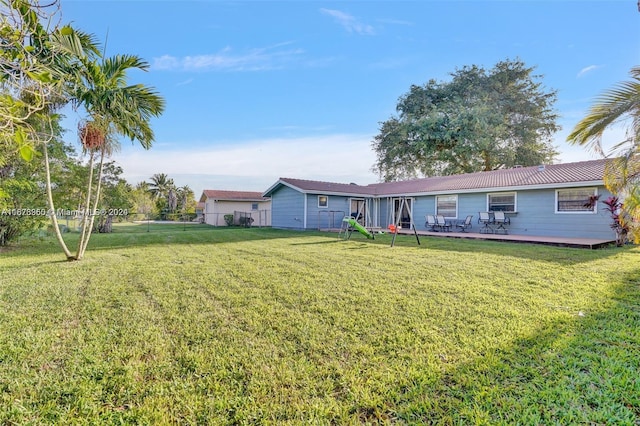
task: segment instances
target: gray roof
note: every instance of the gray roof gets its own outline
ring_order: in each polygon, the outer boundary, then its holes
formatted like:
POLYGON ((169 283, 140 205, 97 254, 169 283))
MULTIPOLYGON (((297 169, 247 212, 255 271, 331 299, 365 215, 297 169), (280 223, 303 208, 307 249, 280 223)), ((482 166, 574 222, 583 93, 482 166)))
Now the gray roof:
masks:
POLYGON ((330 194, 361 195, 376 195, 375 184, 373 185, 364 186, 351 183, 351 184, 317 181, 288 178, 281 178, 278 182, 268 190, 263 195, 270 193, 272 189, 279 184, 284 184, 302 192, 318 192, 330 194))
POLYGON ((218 201, 268 201, 268 199, 263 197, 260 192, 241 191, 219 190, 207 190, 205 189, 200 197, 200 201, 203 202, 208 199, 212 199, 218 201))
POLYGON ((412 195, 453 192, 478 192, 491 190, 527 189, 551 187, 583 186, 587 185, 602 184, 606 159, 540 166, 522 167, 448 176, 441 176, 403 181, 362 185, 315 181, 289 178, 281 178, 262 195, 267 196, 282 184, 306 193, 323 193, 330 194, 372 196, 401 195, 412 195))

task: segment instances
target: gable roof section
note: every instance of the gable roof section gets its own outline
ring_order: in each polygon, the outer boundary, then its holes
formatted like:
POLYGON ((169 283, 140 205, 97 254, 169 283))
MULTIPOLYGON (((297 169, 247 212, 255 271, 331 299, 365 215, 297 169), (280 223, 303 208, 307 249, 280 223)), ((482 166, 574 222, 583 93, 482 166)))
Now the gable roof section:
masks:
POLYGON ((439 176, 403 181, 372 184, 366 186, 286 178, 281 178, 265 192, 263 196, 269 196, 282 185, 290 187, 302 193, 317 193, 329 195, 368 196, 384 196, 430 194, 460 192, 473 192, 560 187, 595 185, 602 185, 606 159, 586 161, 539 166, 521 167, 515 168, 448 176, 439 176))
POLYGON ((241 191, 215 190, 204 190, 202 196, 199 198, 202 203, 208 199, 212 199, 216 201, 251 201, 253 202, 268 201, 268 198, 262 196, 261 192, 241 191))
POLYGON ((355 184, 348 184, 329 182, 307 180, 288 178, 280 178, 277 182, 264 192, 262 196, 269 196, 278 188, 282 186, 286 186, 296 190, 302 193, 318 193, 330 195, 349 195, 354 196, 371 195, 375 195, 375 188, 371 185, 367 186, 363 186, 355 184))

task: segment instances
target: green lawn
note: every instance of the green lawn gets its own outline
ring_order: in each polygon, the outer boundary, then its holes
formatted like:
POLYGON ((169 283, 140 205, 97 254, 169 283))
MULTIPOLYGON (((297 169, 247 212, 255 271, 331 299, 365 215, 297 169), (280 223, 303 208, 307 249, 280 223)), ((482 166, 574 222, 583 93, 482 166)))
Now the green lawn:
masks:
POLYGON ((23 241, 19 246, 0 252, 0 424, 387 424, 640 424, 640 247, 589 250, 439 238, 422 238, 420 247, 411 236, 399 236, 393 249, 387 234, 370 241, 355 233, 350 241, 339 240, 335 234, 302 233, 264 229, 235 229, 190 225, 161 226, 125 225, 108 235, 94 234, 84 261, 66 263, 53 238, 23 241))

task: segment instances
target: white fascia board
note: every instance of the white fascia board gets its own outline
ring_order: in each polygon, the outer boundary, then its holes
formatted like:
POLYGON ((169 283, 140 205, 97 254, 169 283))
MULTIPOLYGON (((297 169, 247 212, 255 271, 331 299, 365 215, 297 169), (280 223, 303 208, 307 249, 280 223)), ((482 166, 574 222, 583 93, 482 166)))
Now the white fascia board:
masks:
POLYGON ((280 180, 263 193, 263 197, 264 195, 272 191, 279 185, 283 185, 295 190, 303 194, 310 195, 325 195, 342 196, 353 197, 353 196, 369 198, 375 198, 376 196, 371 194, 358 192, 352 192, 330 191, 324 191, 316 189, 304 189, 296 186, 284 181, 280 180))
POLYGON ((582 187, 599 186, 604 186, 604 182, 601 180, 596 181, 569 182, 554 184, 532 185, 513 186, 503 187, 493 187, 456 190, 428 191, 413 193, 408 193, 381 195, 374 196, 377 198, 381 198, 390 197, 394 198, 406 196, 407 197, 413 197, 437 195, 463 194, 468 193, 504 192, 530 190, 565 188, 582 187))
POLYGON ((323 192, 316 190, 312 190, 314 191, 308 191, 304 193, 310 194, 327 195, 351 197, 366 198, 376 198, 377 196, 369 194, 365 194, 356 192, 352 193, 337 192, 333 191, 327 192, 323 192))
POLYGON ((299 192, 304 193, 302 189, 290 184, 290 183, 284 181, 280 179, 265 191, 263 192, 262 196, 265 197, 271 197, 271 195, 266 195, 275 190, 279 185, 283 185, 293 189, 299 192))
MULTIPOLYGON (((220 201, 239 202, 261 202, 270 201, 263 198, 248 199, 250 198, 245 199, 231 198, 217 198, 219 199, 215 199, 215 201, 220 201)), ((271 197, 267 197, 265 198, 269 198, 271 197)))

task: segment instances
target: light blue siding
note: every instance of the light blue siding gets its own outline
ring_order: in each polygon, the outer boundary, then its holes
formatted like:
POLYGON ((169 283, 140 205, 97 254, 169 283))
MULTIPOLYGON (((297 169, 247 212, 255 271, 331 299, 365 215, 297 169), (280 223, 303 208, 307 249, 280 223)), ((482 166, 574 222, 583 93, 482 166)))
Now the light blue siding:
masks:
POLYGON ((389 203, 387 198, 380 199, 379 209, 378 222, 383 229, 387 229, 390 224, 388 220, 389 214, 389 209, 391 208, 391 204, 389 203))
POLYGON ((325 194, 307 194, 307 229, 326 229, 330 227, 339 228, 341 227, 342 218, 346 215, 349 215, 350 201, 350 197, 340 196, 328 196, 328 203, 326 208, 318 208, 318 195, 327 195, 325 194))
MULTIPOLYGON (((510 234, 525 235, 595 238, 612 239, 616 236, 610 227, 611 221, 609 213, 604 210, 602 201, 611 195, 604 187, 598 187, 597 191, 600 197, 595 213, 555 213, 556 189, 522 190, 516 191, 517 213, 506 213, 512 222, 508 228, 510 234)), ((487 210, 487 193, 473 193, 469 194, 458 194, 458 220, 462 220, 468 215, 473 215, 473 226, 470 232, 478 232, 482 225, 478 223, 479 212, 487 210)), ((424 230, 424 215, 429 214, 435 214, 435 196, 426 196, 415 199, 414 218, 417 230, 424 230)))
MULTIPOLYGON (((555 213, 556 189, 541 190, 523 191, 518 192, 518 214, 511 217, 511 233, 527 235, 574 237, 612 239, 616 236, 610 227, 611 221, 609 213, 604 211, 602 202, 598 201, 595 213, 555 213)), ((607 190, 599 186, 597 194, 601 194, 600 201, 611 195, 607 190)))
POLYGON ((272 228, 297 229, 303 229, 304 213, 304 194, 286 186, 281 186, 278 190, 273 193, 271 205, 272 211, 272 228))
POLYGON ((414 219, 414 223, 417 230, 426 230, 425 221, 426 223, 426 214, 435 214, 435 196, 425 196, 423 197, 417 197, 414 202, 414 206, 412 214, 414 219))
MULTIPOLYGON (((612 239, 616 236, 610 227, 611 221, 609 213, 604 210, 602 201, 611 195, 604 187, 598 187, 597 192, 600 196, 595 213, 555 213, 556 188, 509 191, 504 192, 516 193, 516 213, 506 213, 512 222, 508 227, 509 233, 515 235, 526 235, 612 239)), ((351 197, 331 195, 319 193, 305 194, 283 185, 272 193, 272 226, 276 228, 297 229, 323 229, 340 227, 343 215, 349 215, 351 197), (318 208, 318 195, 327 195, 328 203, 326 208, 318 208)), ((473 216, 471 232, 479 232, 482 225, 478 223, 479 212, 487 211, 487 192, 457 194, 457 217, 448 219, 462 221, 468 214, 473 216)), ((417 230, 425 230, 425 214, 435 214, 436 204, 435 195, 413 197, 413 219, 417 230)), ((393 205, 390 201, 395 197, 385 197, 379 198, 378 222, 382 228, 388 227, 393 205)), ((500 191, 488 191, 494 195, 500 191)), ((442 195, 456 195, 452 193, 442 195)))

